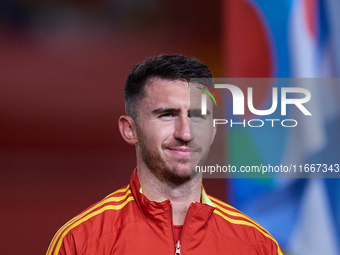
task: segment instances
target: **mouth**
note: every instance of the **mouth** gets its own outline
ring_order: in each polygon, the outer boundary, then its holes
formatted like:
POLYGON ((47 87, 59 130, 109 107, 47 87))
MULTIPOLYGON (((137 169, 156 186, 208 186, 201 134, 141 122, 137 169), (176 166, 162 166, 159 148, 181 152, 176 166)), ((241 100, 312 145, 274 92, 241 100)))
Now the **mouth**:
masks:
POLYGON ((196 152, 196 151, 187 147, 181 146, 179 147, 171 147, 167 148, 167 150, 179 157, 186 158, 190 158, 191 155, 196 152))

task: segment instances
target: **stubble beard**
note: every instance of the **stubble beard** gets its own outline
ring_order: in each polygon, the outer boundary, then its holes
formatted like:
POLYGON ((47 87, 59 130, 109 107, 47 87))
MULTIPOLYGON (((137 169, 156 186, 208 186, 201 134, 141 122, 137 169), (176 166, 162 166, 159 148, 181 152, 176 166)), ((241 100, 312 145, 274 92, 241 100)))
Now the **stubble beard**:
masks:
MULTIPOLYGON (((147 147, 147 139, 141 130, 137 126, 137 132, 139 145, 142 159, 145 164, 148 168, 160 181, 170 183, 174 185, 181 185, 187 182, 192 178, 197 177, 199 173, 195 171, 195 166, 191 165, 198 165, 204 162, 208 155, 209 149, 205 151, 197 164, 190 164, 190 158, 178 158, 176 162, 178 166, 169 167, 161 156, 160 153, 147 147), (190 171, 180 170, 181 166, 184 167, 184 165, 189 165, 190 171)), ((175 142, 169 143, 164 142, 162 145, 162 149, 186 145, 184 146, 190 147, 189 142, 185 142, 180 140, 176 140, 175 142)), ((192 145, 199 154, 203 150, 192 145)))

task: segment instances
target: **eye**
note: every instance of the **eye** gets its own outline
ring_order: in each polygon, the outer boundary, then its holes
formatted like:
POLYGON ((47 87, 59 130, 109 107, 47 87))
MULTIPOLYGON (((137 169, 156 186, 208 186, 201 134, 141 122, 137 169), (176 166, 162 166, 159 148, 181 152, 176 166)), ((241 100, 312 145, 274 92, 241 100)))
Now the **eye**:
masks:
POLYGON ((195 113, 190 113, 188 117, 190 118, 194 118, 205 119, 205 116, 203 115, 199 112, 193 112, 195 113))
POLYGON ((165 118, 166 119, 170 118, 174 118, 177 116, 173 113, 166 113, 162 114, 158 117, 161 118, 165 118))

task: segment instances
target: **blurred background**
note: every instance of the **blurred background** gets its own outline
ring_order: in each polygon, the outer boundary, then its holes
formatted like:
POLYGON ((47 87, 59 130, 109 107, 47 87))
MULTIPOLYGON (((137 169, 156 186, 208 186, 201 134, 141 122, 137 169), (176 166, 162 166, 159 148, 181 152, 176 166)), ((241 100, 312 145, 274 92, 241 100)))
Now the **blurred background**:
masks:
MULTIPOLYGON (((69 219, 115 190, 127 184, 135 164, 134 148, 125 144, 118 131, 117 122, 120 115, 124 114, 123 87, 126 76, 133 65, 151 56, 166 53, 179 53, 199 58, 210 67, 215 77, 340 77, 340 21, 338 15, 340 8, 338 0, 280 0, 276 1, 256 0, 194 1, 138 0, 69 0, 59 1, 19 0, 2 0, 0 4, 0 222, 0 244, 3 254, 44 254, 55 232, 69 219)), ((291 181, 247 179, 206 179, 205 184, 208 193, 228 202, 252 217, 269 230, 281 245, 285 253, 298 255, 309 254, 340 255, 340 182, 336 179, 300 179, 291 181)), ((290 148, 298 148, 300 162, 312 162, 316 159, 325 163, 338 159, 340 121, 338 98, 340 91, 337 85, 327 87, 327 107, 322 103, 318 106, 327 115, 318 131, 298 130, 308 134, 299 142, 300 148, 290 141, 297 135, 274 133, 270 137, 283 137, 277 147, 286 149, 275 152, 275 162, 283 162, 290 148), (314 150, 308 150, 309 144, 313 145, 314 150), (323 139, 313 142, 316 136, 323 139)), ((269 144, 271 140, 253 138, 246 130, 228 132, 225 142, 226 159, 231 162, 256 154, 256 159, 264 161, 273 154, 261 149, 269 144)), ((269 87, 263 87, 256 102, 260 105, 267 100, 269 87)))

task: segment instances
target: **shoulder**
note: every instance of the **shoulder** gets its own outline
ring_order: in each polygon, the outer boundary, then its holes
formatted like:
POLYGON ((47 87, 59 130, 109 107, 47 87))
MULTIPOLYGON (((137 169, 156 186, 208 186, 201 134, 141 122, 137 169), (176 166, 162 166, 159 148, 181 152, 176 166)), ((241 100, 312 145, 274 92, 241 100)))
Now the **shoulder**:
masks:
POLYGON ((114 192, 85 210, 73 218, 60 228, 53 238, 46 254, 48 255, 55 254, 69 254, 66 250, 70 249, 78 252, 73 252, 70 254, 78 254, 80 249, 84 247, 86 243, 93 239, 97 239, 96 235, 116 232, 125 221, 129 220, 129 207, 134 199, 131 193, 130 185, 128 185, 114 192), (110 225, 106 223, 110 221, 110 225))
POLYGON ((230 205, 222 201, 211 196, 209 196, 210 201, 211 200, 215 207, 213 214, 216 221, 216 226, 220 233, 241 241, 249 243, 251 245, 257 250, 258 254, 274 254, 283 255, 283 254, 277 242, 273 236, 269 232, 256 222, 252 219, 246 215, 230 205))

